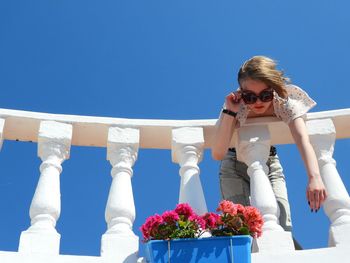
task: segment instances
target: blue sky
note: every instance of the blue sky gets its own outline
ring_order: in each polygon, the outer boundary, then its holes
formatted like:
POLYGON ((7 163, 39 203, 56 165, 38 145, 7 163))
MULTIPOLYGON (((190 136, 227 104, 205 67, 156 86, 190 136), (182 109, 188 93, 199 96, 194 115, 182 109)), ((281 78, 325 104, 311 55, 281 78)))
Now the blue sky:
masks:
MULTIPOLYGON (((0 66, 1 108, 65 114, 145 119, 212 119, 217 117, 226 94, 237 87, 236 73, 243 61, 254 55, 267 55, 279 61, 279 66, 294 83, 305 89, 318 104, 313 111, 349 108, 348 98, 350 94, 348 84, 350 53, 350 17, 348 13, 350 5, 347 1, 279 1, 275 0, 233 1, 186 0, 110 1, 43 1, 2 1, 0 3, 0 66)), ((61 254, 99 255, 101 235, 106 231, 104 212, 111 180, 110 165, 106 160, 106 149, 72 146, 70 159, 63 163, 61 179, 62 211, 56 228, 61 235, 61 254)), ((30 225, 29 208, 39 176, 40 160, 37 156, 37 145, 32 143, 5 141, 1 151, 0 164, 0 250, 17 251, 20 232, 26 230, 30 225)), ((135 233, 140 235, 139 228, 147 216, 174 208, 178 200, 179 184, 178 165, 171 162, 171 152, 167 150, 141 150, 134 168, 133 186, 137 217, 134 224, 135 233)), ((306 175, 301 159, 294 145, 278 147, 288 186, 294 226, 293 236, 306 248, 325 247, 327 243, 329 222, 322 209, 318 214, 310 213, 305 197, 306 175)), ((209 210, 214 210, 220 198, 218 178, 218 162, 211 160, 210 152, 206 150, 204 159, 200 165, 202 182, 209 210)), ((338 170, 346 186, 350 189, 346 154, 350 146, 349 139, 336 141, 335 154, 338 170)))

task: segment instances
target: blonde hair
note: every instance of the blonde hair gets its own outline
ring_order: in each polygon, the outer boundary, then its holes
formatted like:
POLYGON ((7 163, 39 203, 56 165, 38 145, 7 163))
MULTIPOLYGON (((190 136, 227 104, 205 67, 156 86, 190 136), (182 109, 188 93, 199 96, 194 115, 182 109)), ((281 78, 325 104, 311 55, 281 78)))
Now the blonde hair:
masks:
POLYGON ((290 82, 289 78, 285 77, 283 71, 275 69, 277 64, 273 59, 263 56, 255 56, 244 62, 240 69, 238 73, 238 81, 241 87, 243 81, 247 79, 258 80, 264 82, 268 86, 275 90, 279 96, 283 98, 287 98, 287 93, 285 85, 290 82))

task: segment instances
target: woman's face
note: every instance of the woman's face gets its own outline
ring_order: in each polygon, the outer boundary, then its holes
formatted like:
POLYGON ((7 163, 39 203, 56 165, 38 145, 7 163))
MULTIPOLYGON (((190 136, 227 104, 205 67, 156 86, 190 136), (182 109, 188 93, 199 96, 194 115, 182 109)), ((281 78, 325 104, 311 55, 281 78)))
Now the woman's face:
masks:
MULTIPOLYGON (((256 80, 248 79, 241 81, 241 91, 244 92, 251 92, 258 96, 264 91, 271 90, 264 82, 256 80)), ((249 108, 252 111, 256 114, 264 114, 272 105, 272 100, 267 102, 262 102, 259 97, 254 104, 246 104, 249 108)))

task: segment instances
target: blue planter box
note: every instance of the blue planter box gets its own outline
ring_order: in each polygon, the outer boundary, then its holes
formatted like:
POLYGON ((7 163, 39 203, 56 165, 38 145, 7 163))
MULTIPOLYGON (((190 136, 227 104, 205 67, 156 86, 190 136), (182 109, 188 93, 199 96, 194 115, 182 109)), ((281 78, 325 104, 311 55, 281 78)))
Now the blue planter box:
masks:
POLYGON ((245 235, 243 236, 215 237, 195 239, 179 239, 167 241, 161 240, 153 240, 146 243, 146 260, 150 263, 230 263, 251 263, 251 237, 245 235))

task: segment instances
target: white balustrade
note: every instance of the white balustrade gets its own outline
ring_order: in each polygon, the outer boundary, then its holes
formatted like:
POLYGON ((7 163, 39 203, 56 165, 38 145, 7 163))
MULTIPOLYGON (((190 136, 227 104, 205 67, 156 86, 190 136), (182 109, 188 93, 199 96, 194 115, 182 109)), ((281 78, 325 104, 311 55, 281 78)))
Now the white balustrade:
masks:
POLYGON ((311 142, 314 148, 318 161, 321 175, 327 190, 327 194, 328 196, 324 204, 324 209, 331 222, 329 234, 329 246, 350 245, 350 198, 348 193, 336 168, 336 162, 333 158, 334 147, 336 136, 336 131, 332 119, 325 119, 323 120, 314 120, 306 122, 311 142))
POLYGON ((38 155, 43 162, 40 166, 40 176, 30 208, 31 225, 28 230, 22 232, 19 245, 19 252, 24 253, 32 253, 59 254, 60 234, 56 231, 55 226, 60 214, 61 207, 60 196, 60 176, 62 169, 61 165, 64 160, 69 158, 72 135, 72 125, 50 121, 42 121, 40 124, 38 139, 38 155))
POLYGON ((174 163, 179 163, 180 167, 179 173, 181 178, 179 198, 179 203, 188 203, 194 210, 199 215, 203 214, 207 212, 207 208, 205 199, 199 175, 200 175, 200 171, 198 164, 202 159, 204 144, 203 128, 195 127, 172 129, 172 159, 174 163))
POLYGON ((0 150, 1 150, 3 142, 3 134, 5 123, 5 119, 0 118, 0 150))
POLYGON ((110 162, 112 166, 111 174, 112 180, 106 208, 105 217, 108 228, 106 232, 102 237, 101 244, 101 256, 111 258, 116 262, 136 262, 138 254, 138 245, 139 239, 132 230, 133 223, 135 219, 135 208, 131 180, 133 173, 132 167, 137 158, 140 137, 138 129, 111 127, 108 132, 107 153, 107 158, 110 162))
MULTIPOLYGON (((199 215, 208 212, 200 178, 200 170, 198 166, 202 159, 204 147, 210 147, 210 139, 215 129, 216 120, 179 121, 165 120, 143 120, 50 114, 0 109, 0 150, 3 140, 38 141, 38 154, 42 161, 40 168, 40 175, 29 211, 31 222, 30 227, 21 233, 19 244, 19 252, 7 252, 14 258, 19 258, 10 262, 25 262, 29 253, 28 261, 46 262, 50 260, 57 262, 80 261, 84 258, 85 262, 118 262, 129 263, 142 261, 138 257, 139 238, 135 234, 132 229, 135 218, 135 208, 132 185, 133 166, 137 158, 139 148, 172 149, 172 160, 180 165, 179 173, 181 180, 180 184, 179 203, 189 203, 199 215), (60 195, 60 175, 62 171, 62 162, 69 157, 71 145, 106 147, 107 139, 107 158, 112 166, 111 172, 112 180, 105 213, 107 228, 101 239, 101 257, 76 257, 59 255, 60 235, 56 229, 56 223, 60 215, 61 206, 60 195), (135 128, 119 128, 114 126, 123 126, 128 125, 135 128), (74 138, 72 142, 72 129, 74 125, 74 138)), ((293 142, 285 124, 274 118, 251 119, 235 134, 238 159, 247 163, 251 186, 251 203, 262 212, 265 223, 262 237, 254 241, 254 250, 268 253, 255 253, 253 257, 262 259, 261 263, 273 260, 277 254, 301 256, 305 263, 320 253, 319 259, 323 259, 323 253, 329 257, 324 257, 326 262, 330 257, 328 251, 334 251, 335 256, 342 248, 345 252, 350 243, 350 197, 338 173, 333 155, 335 138, 350 138, 350 109, 332 111, 311 113, 306 116, 310 138, 319 162, 320 172, 327 189, 328 197, 324 205, 324 209, 331 222, 329 233, 329 245, 335 247, 314 251, 306 251, 309 255, 286 252, 294 250, 291 233, 283 230, 278 222, 279 208, 267 176, 266 162, 269 154, 270 144, 287 144, 293 142)), ((7 255, 0 251, 0 261, 7 261, 7 255)), ((345 260, 340 255, 338 259, 345 260)))
POLYGON ((290 232, 285 232, 279 223, 279 208, 269 180, 267 176, 268 168, 266 164, 269 156, 270 148, 270 133, 268 127, 264 125, 259 126, 249 126, 241 127, 238 132, 237 153, 237 158, 243 161, 247 164, 248 168, 247 172, 250 178, 251 200, 251 204, 259 209, 262 214, 264 220, 263 233, 262 237, 256 240, 258 252, 268 251, 294 250, 294 246, 290 232))

